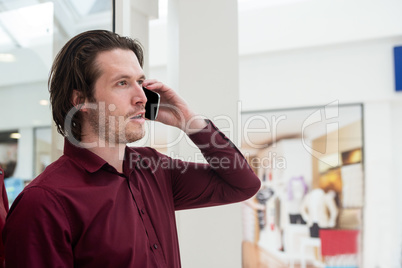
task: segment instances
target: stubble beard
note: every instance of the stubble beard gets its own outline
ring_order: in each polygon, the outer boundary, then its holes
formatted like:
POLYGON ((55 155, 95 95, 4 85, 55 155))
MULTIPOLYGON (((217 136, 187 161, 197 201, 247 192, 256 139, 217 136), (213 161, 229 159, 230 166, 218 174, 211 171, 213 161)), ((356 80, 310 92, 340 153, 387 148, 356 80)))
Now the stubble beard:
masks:
POLYGON ((102 140, 110 146, 131 143, 139 140, 145 136, 145 130, 144 125, 132 125, 134 124, 128 121, 130 120, 128 116, 116 116, 109 114, 104 113, 100 113, 98 109, 96 110, 91 110, 91 108, 88 112, 88 121, 94 135, 99 137, 99 140, 102 140))

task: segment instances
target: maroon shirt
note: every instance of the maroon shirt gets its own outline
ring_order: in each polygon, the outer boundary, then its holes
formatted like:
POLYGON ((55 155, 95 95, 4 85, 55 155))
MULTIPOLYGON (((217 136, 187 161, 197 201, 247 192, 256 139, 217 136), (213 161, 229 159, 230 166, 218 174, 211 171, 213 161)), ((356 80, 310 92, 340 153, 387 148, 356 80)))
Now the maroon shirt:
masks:
MULTIPOLYGON (((0 232, 3 228, 5 223, 6 216, 9 210, 9 206, 8 201, 7 194, 4 183, 4 172, 0 166, 0 216, 0 232)), ((2 241, 0 241, 0 268, 4 268, 4 247, 2 241)), ((0 235, 0 240, 1 238, 1 233, 0 235)))
POLYGON ((172 159, 150 148, 126 148, 122 174, 118 172, 101 158, 86 149, 75 147, 66 140, 63 156, 48 167, 44 172, 28 185, 14 202, 8 216, 3 234, 6 252, 6 266, 38 268, 72 267, 99 268, 136 267, 141 268, 152 267, 180 267, 180 259, 175 217, 175 210, 203 207, 237 202, 247 199, 254 195, 260 186, 260 182, 234 145, 211 123, 204 130, 189 136, 200 149, 210 164, 197 164, 172 159))

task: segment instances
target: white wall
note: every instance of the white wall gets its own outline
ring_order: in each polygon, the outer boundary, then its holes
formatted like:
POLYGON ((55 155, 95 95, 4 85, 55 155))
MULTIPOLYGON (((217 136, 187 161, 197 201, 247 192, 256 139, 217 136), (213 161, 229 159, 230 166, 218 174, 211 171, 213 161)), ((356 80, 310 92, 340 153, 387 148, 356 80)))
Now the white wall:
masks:
MULTIPOLYGON (((392 200, 397 208, 394 213, 398 215, 398 219, 393 223, 397 225, 398 232, 396 230, 394 239, 399 240, 398 238, 402 237, 402 228, 400 228, 402 225, 402 206, 399 205, 402 204, 402 196, 400 193, 400 189, 402 189, 402 167, 401 163, 402 155, 402 124, 394 124, 392 132, 392 141, 395 142, 393 149, 393 165, 396 171, 393 175, 394 179, 393 190, 394 188, 394 196, 392 196, 392 200)), ((402 105, 399 103, 393 103, 392 106, 391 112, 393 115, 394 121, 396 121, 402 117, 402 105)), ((399 243, 393 251, 393 254, 399 254, 396 256, 402 256, 402 243, 399 243)), ((399 266, 402 266, 402 259, 399 259, 399 266)))
POLYGON ((392 47, 399 43, 402 44, 402 37, 370 40, 344 44, 312 48, 305 48, 274 53, 268 53, 242 57, 240 67, 240 96, 245 110, 317 105, 327 104, 336 100, 342 103, 360 102, 397 99, 402 100, 402 95, 394 92, 392 47))
MULTIPOLYGON (((0 87, 0 99, 2 102, 0 106, 0 113, 2 120, 0 120, 0 131, 30 127, 47 126, 51 125, 50 105, 40 105, 40 100, 49 100, 49 94, 47 88, 47 81, 43 80, 40 82, 34 82, 26 84, 19 84, 11 86, 0 87)), ((20 72, 19 76, 23 76, 20 72)))
POLYGON ((380 102, 365 103, 365 151, 364 155, 365 167, 365 200, 364 223, 364 248, 365 267, 399 267, 400 249, 400 228, 398 216, 398 206, 397 202, 398 190, 397 186, 398 182, 393 161, 394 157, 393 152, 393 146, 401 142, 392 140, 392 127, 395 119, 392 113, 392 105, 386 101, 380 102))
MULTIPOLYGON (((318 105, 325 105, 336 100, 341 104, 350 103, 364 103, 365 169, 365 200, 363 246, 365 268, 384 267, 400 267, 401 247, 401 210, 398 206, 399 197, 398 190, 402 188, 400 181, 402 157, 401 151, 402 145, 400 122, 401 115, 402 94, 394 91, 394 77, 392 48, 397 45, 402 45, 402 17, 399 12, 402 8, 402 1, 392 0, 306 0, 292 3, 246 11, 239 14, 240 94, 243 110, 271 109, 318 105)), ((165 32, 162 25, 151 25, 151 75, 154 66, 158 66, 158 74, 163 73, 165 32)), ((207 249, 209 245, 196 245, 201 249, 207 249)))
MULTIPOLYGON (((239 27, 239 45, 241 54, 247 54, 264 53, 268 51, 279 51, 304 47, 314 47, 354 41, 380 38, 400 35, 401 31, 402 18, 399 13, 402 8, 402 1, 396 0, 300 0, 298 1, 279 1, 284 4, 242 12, 240 16, 239 27)), ((265 1, 267 4, 274 1, 265 1)))

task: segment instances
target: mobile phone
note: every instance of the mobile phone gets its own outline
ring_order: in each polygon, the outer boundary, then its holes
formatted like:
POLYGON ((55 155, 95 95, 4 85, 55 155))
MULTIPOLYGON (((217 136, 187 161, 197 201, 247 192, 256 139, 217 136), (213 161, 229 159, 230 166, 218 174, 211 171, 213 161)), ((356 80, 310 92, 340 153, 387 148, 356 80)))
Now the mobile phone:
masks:
POLYGON ((159 108, 160 100, 160 95, 157 93, 153 91, 149 90, 144 87, 143 88, 143 89, 147 98, 147 101, 145 107, 145 118, 149 119, 150 120, 155 120, 157 117, 159 108))

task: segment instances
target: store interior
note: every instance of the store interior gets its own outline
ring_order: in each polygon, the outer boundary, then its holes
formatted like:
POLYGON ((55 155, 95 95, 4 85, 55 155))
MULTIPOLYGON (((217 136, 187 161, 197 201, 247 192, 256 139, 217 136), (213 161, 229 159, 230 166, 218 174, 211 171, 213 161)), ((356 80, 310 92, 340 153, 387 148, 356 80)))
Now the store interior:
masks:
POLYGON ((243 149, 256 173, 261 178, 262 186, 256 197, 243 203, 243 267, 360 267, 362 255, 361 249, 363 228, 364 186, 363 170, 364 166, 362 155, 363 148, 362 105, 351 104, 346 106, 338 105, 259 112, 249 112, 243 114, 244 127, 248 125, 252 129, 264 129, 273 134, 266 136, 260 132, 249 135, 243 149))
MULTIPOLYGON (((10 204, 24 187, 62 153, 63 139, 56 131, 52 122, 47 81, 53 58, 61 47, 74 35, 90 29, 115 30, 138 38, 144 45, 147 63, 144 68, 148 77, 164 81, 177 88, 189 103, 214 121, 240 147, 264 185, 256 196, 242 204, 178 213, 177 217, 183 267, 348 267, 385 268, 402 267, 402 198, 398 191, 402 188, 402 124, 402 91, 396 87, 394 48, 402 46, 402 2, 391 0, 240 0, 219 1, 155 0, 144 1, 106 0, 26 0, 8 1, 0 0, 0 115, 0 165, 5 171, 5 182, 10 204), (326 211, 328 224, 320 226, 318 233, 311 230, 314 221, 309 221, 308 198, 312 192, 329 202, 326 211), (127 31, 123 20, 128 16, 131 24, 146 25, 140 32, 134 25, 127 31), (331 246, 335 236, 342 238, 337 249, 331 246), (131 13, 126 13, 123 7, 128 3, 131 13), (302 193, 289 194, 302 188, 302 193), (178 32, 183 33, 177 42, 178 32)), ((182 135, 158 123, 148 123, 148 136, 131 146, 151 146, 168 155, 191 154, 177 144, 182 135)))

